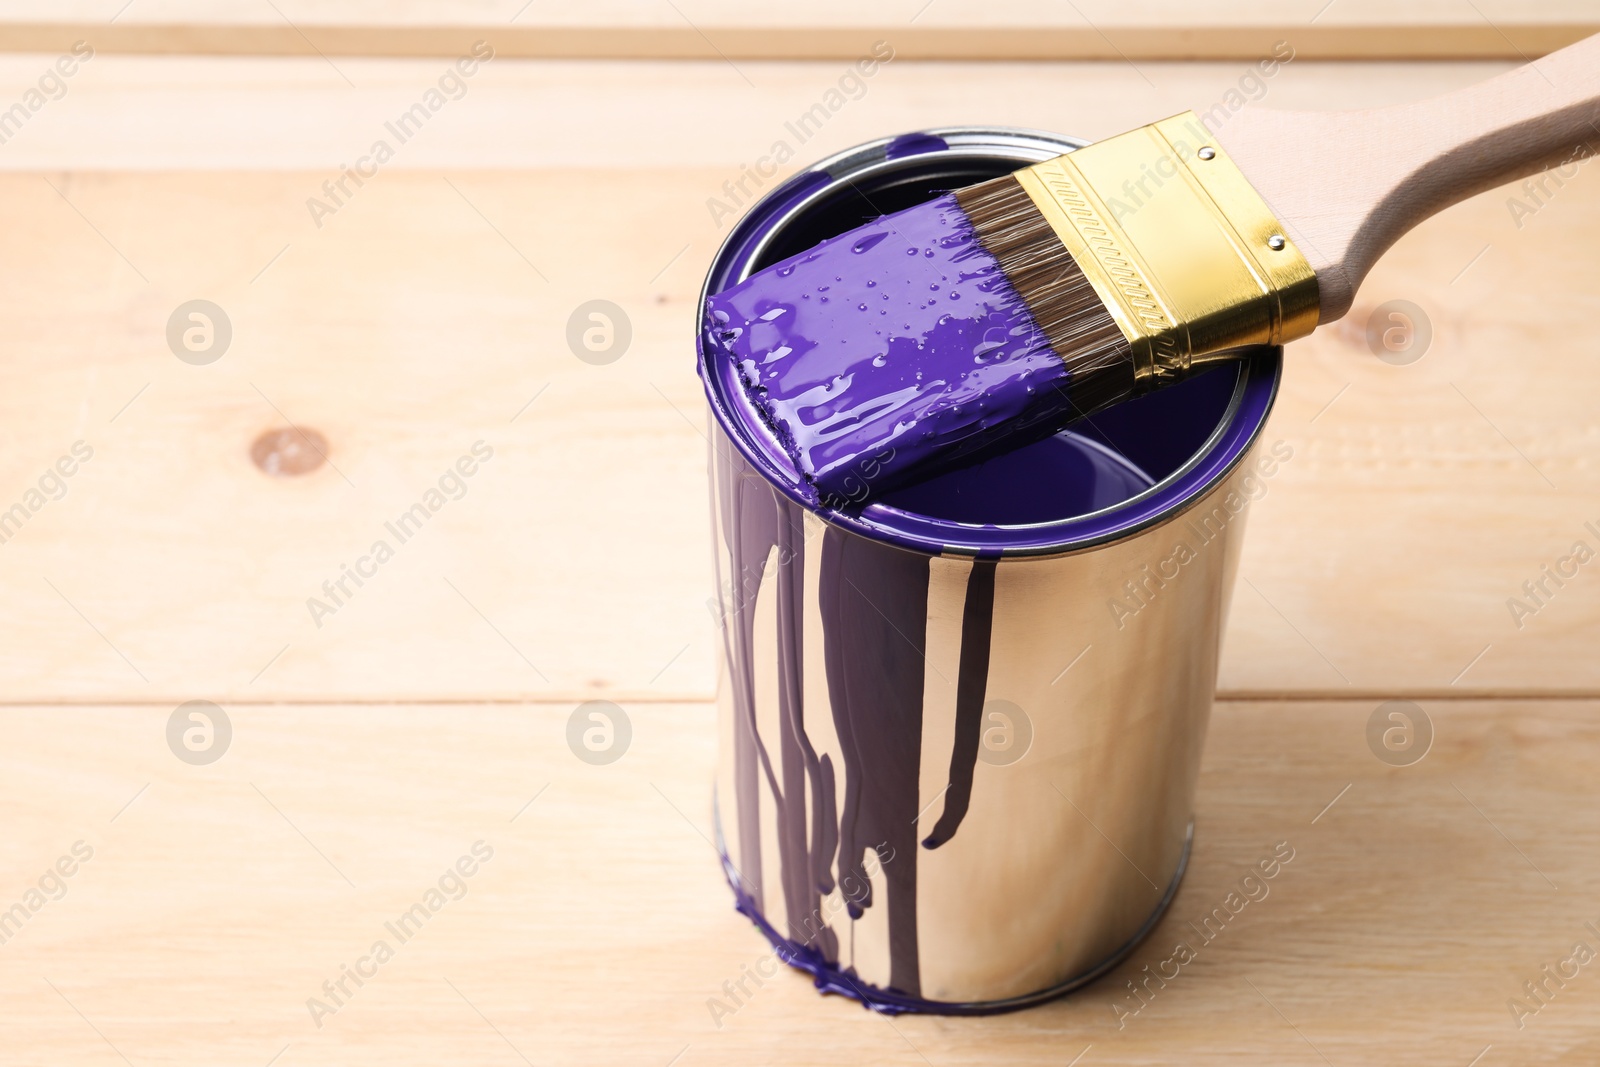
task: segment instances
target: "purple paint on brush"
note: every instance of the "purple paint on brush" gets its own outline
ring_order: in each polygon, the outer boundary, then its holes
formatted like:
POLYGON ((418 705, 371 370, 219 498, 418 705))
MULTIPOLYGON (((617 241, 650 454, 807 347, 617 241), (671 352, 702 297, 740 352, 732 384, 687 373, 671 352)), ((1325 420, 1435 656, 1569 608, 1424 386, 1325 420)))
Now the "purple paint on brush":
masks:
POLYGON ((884 217, 753 275, 707 301, 707 332, 738 369, 745 393, 824 501, 837 506, 892 487, 876 480, 890 459, 899 470, 927 455, 977 454, 989 441, 984 431, 992 424, 1016 425, 1030 421, 1033 396, 1065 385, 1067 373, 994 258, 976 240, 972 226, 950 194, 884 217))

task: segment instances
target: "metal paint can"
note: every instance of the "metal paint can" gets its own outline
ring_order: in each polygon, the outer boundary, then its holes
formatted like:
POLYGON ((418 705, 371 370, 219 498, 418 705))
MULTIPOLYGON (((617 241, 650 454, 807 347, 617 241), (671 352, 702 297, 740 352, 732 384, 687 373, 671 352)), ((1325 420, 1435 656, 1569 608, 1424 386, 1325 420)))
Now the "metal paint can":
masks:
MULTIPOLYGON (((738 386, 701 338, 699 361, 709 404, 717 594, 710 602, 724 643, 719 691, 718 845, 737 906, 763 931, 783 960, 812 974, 820 990, 848 995, 880 1010, 969 1014, 1021 1008, 1063 993, 1110 970, 1152 929, 1176 891, 1191 847, 1196 778, 1215 685, 1220 642, 1247 510, 1281 456, 1257 444, 1280 380, 1281 348, 1262 348, 1180 385, 1100 414, 1060 436, 847 512, 823 510, 796 491, 788 456, 739 399, 738 386)), ((754 203, 716 255, 702 296, 874 217, 1081 146, 1082 142, 1020 129, 949 128, 872 142, 818 163, 754 203)))

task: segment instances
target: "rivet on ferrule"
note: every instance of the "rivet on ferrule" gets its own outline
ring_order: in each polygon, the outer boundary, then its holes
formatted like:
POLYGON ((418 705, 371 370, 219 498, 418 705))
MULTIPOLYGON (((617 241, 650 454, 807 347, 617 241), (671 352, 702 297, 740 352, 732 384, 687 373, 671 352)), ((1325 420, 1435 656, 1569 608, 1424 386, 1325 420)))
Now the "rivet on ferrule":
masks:
POLYGON ((1136 382, 1144 389, 1183 377, 1195 366, 1220 359, 1230 350, 1253 344, 1280 344, 1311 334, 1319 320, 1317 279, 1308 261, 1285 237, 1283 224, 1191 111, 1017 171, 1015 176, 1083 271, 1130 345, 1136 382))

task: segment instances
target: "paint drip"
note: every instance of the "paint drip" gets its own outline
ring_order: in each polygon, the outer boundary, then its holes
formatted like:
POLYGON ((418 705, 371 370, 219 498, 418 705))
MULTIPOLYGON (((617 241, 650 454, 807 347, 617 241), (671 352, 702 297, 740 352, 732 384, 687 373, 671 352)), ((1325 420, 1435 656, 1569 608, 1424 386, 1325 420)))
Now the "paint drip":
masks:
POLYGON ((734 707, 734 772, 741 870, 729 868, 743 912, 785 924, 781 936, 796 948, 788 960, 869 1003, 883 1000, 856 977, 832 929, 815 921, 825 898, 843 884, 868 887, 846 901, 852 920, 874 906, 887 909, 890 957, 889 993, 915 999, 921 995, 917 920, 917 849, 934 849, 954 838, 969 806, 978 754, 989 662, 996 562, 976 561, 969 577, 963 619, 954 740, 945 808, 929 835, 918 841, 918 804, 930 558, 857 536, 830 526, 823 531, 817 585, 827 691, 823 698, 841 747, 843 767, 817 753, 806 732, 804 687, 805 511, 769 485, 743 458, 723 448, 716 451, 722 534, 733 572, 728 578, 723 633, 734 707), (781 727, 775 739, 762 738, 756 718, 756 596, 771 569, 776 601, 777 693, 781 727), (764 901, 760 792, 766 790, 776 810, 783 917, 768 916, 764 901), (867 856, 876 851, 886 899, 873 896, 867 856))

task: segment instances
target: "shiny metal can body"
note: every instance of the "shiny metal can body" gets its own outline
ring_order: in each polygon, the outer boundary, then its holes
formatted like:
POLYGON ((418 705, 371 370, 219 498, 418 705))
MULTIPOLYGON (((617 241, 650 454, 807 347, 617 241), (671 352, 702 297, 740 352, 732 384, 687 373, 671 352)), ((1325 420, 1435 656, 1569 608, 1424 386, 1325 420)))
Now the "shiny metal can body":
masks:
MULTIPOLYGON (((700 340, 700 366, 709 404, 717 592, 711 603, 724 647, 719 691, 718 844, 736 902, 788 962, 813 974, 820 989, 852 996, 880 1010, 973 1013, 1019 1008, 1067 991, 1112 968, 1153 926, 1176 891, 1191 847, 1196 779, 1246 512, 1287 451, 1259 440, 1277 388, 1282 350, 1265 347, 1183 384, 1105 412, 1050 440, 847 511, 824 510, 796 490, 789 458, 740 401, 737 383, 700 340)), ((1028 130, 940 129, 871 143, 816 164, 753 204, 714 259, 706 294, 870 218, 1074 148, 1081 143, 1028 130)))

